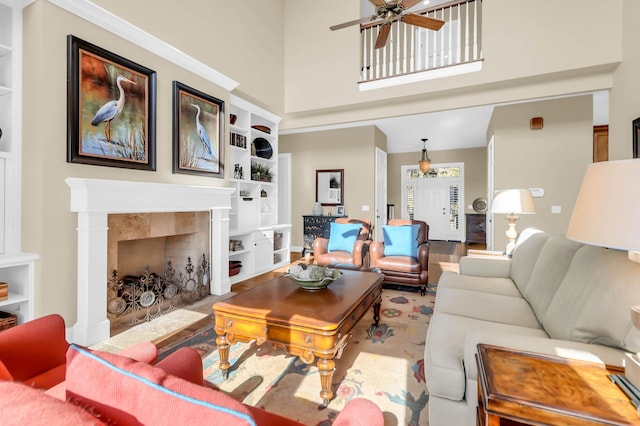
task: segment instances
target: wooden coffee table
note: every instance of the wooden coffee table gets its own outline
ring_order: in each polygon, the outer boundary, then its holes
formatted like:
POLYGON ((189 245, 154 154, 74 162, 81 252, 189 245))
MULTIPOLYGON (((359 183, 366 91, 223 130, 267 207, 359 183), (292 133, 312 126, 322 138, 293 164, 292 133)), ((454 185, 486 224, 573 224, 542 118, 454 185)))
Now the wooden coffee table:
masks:
POLYGON ((223 377, 227 378, 230 365, 228 358, 230 345, 237 341, 262 343, 269 342, 275 347, 280 347, 309 365, 316 360, 321 380, 321 398, 326 406, 332 398, 331 382, 335 366, 334 359, 339 359, 347 343, 353 327, 370 307, 374 307, 374 324, 378 325, 381 300, 383 274, 345 270, 340 278, 333 282, 325 289, 314 291, 304 290, 286 277, 279 277, 225 300, 214 304, 216 340, 223 377))

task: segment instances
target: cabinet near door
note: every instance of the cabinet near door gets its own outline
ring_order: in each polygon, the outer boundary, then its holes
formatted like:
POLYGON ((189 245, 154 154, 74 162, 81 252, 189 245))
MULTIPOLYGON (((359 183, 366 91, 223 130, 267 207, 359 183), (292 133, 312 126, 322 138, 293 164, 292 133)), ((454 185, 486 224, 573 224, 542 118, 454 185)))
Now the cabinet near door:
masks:
POLYGON ((337 219, 345 216, 325 216, 303 215, 303 231, 304 245, 302 255, 304 257, 306 251, 313 252, 313 242, 317 237, 329 238, 331 225, 337 219))

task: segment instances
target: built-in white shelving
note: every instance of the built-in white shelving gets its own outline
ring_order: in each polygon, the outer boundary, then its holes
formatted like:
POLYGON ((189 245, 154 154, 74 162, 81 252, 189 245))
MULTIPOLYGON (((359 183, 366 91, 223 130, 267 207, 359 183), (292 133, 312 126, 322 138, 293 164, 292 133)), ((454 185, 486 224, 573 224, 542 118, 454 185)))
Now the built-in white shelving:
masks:
POLYGON ((230 108, 231 120, 229 140, 230 157, 230 186, 236 190, 231 199, 232 208, 230 215, 230 240, 242 242, 238 244, 239 250, 233 250, 230 243, 229 260, 242 261, 242 268, 238 275, 230 277, 231 284, 268 271, 289 263, 291 224, 278 224, 278 125, 280 118, 242 99, 232 95, 230 108))
POLYGON ((34 272, 37 255, 21 252, 21 185, 22 161, 22 9, 34 0, 0 0, 0 128, 2 132, 0 139, 0 281, 8 283, 9 289, 8 299, 0 301, 0 310, 16 314, 20 323, 33 319, 34 315, 33 301, 34 293, 34 272))

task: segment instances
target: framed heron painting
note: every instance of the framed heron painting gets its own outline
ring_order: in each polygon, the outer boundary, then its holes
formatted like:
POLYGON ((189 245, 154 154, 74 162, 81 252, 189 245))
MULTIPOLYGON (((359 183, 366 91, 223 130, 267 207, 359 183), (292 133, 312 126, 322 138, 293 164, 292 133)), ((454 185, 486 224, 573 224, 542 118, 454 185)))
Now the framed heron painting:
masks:
POLYGON ((156 72, 69 34, 67 41, 68 57, 67 100, 68 104, 67 125, 67 162, 148 170, 156 170, 155 128, 156 110, 156 72))
POLYGON ((224 178, 224 132, 224 101, 199 91, 174 80, 173 85, 173 173, 197 174, 220 178, 224 178))

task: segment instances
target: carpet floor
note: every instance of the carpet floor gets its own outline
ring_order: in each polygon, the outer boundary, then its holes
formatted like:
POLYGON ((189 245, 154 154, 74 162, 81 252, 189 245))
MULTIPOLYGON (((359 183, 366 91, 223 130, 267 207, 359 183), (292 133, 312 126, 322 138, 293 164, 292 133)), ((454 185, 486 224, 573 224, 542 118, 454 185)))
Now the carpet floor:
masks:
POLYGON ((434 305, 436 286, 431 283, 424 297, 415 292, 385 289, 382 294, 381 319, 378 327, 373 326, 373 314, 371 308, 353 328, 349 342, 337 362, 332 385, 335 395, 327 408, 321 407, 319 375, 315 363, 307 366, 297 358, 289 356, 281 349, 274 349, 267 343, 260 346, 238 343, 231 346, 229 358, 231 363, 228 380, 224 380, 218 367, 219 359, 215 343, 216 333, 210 325, 180 343, 164 348, 161 358, 182 346, 191 346, 198 350, 203 357, 204 378, 238 400, 296 420, 306 425, 328 426, 351 398, 364 397, 376 403, 384 413, 385 425, 428 426, 427 395, 423 367, 423 358, 426 335, 434 305))

